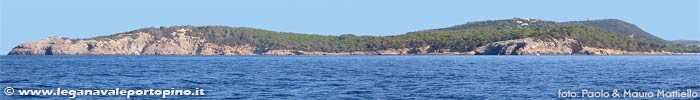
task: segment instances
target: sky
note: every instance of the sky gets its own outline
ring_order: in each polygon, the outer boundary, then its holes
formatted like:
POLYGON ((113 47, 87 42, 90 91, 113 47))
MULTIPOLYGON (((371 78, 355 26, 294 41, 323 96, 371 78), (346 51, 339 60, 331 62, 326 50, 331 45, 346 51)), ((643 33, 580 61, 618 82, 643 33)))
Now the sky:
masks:
POLYGON ((57 36, 73 38, 87 38, 129 31, 141 28, 166 26, 189 25, 201 26, 208 25, 222 25, 227 26, 260 28, 274 31, 329 35, 349 34, 382 36, 403 34, 407 32, 447 27, 473 21, 508 19, 515 17, 541 19, 561 22, 566 21, 579 21, 589 19, 620 19, 634 24, 648 32, 667 40, 700 40, 700 0, 544 0, 244 0, 95 0, 0 0, 0 54, 6 54, 14 47, 24 42, 41 40, 51 36, 57 36))

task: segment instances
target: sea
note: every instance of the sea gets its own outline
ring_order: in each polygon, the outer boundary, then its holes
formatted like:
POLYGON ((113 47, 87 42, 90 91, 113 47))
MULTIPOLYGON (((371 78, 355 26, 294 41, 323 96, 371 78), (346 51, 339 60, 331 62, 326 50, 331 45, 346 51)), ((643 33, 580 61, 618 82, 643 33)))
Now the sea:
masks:
POLYGON ((693 93, 700 93, 700 55, 639 55, 605 56, 572 55, 552 56, 475 56, 453 55, 364 55, 362 56, 0 56, 0 86, 6 91, 0 96, 0 100, 23 99, 89 99, 230 99, 263 99, 324 100, 373 100, 377 99, 440 100, 505 100, 514 99, 518 100, 567 99, 700 99, 700 97, 692 97, 693 93), (24 90, 52 90, 53 95, 23 95, 19 93, 24 90), (77 94, 81 91, 97 91, 99 90, 114 90, 118 93, 105 95, 89 93, 77 94), (185 90, 192 92, 202 90, 201 95, 183 95, 185 90), (181 94, 162 96, 165 91, 179 91, 181 94), (148 95, 151 89, 162 90, 160 95, 148 95), (133 90, 129 98, 117 91, 133 90), (674 93, 686 93, 685 98, 674 93), (144 95, 134 95, 141 90, 144 95))

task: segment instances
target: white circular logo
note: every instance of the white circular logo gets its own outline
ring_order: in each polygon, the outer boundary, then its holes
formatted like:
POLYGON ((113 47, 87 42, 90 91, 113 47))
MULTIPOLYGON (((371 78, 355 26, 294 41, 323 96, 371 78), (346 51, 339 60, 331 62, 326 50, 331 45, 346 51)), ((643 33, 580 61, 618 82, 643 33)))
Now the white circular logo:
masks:
POLYGON ((6 87, 4 90, 5 94, 8 95, 12 95, 14 93, 14 89, 11 87, 6 87))

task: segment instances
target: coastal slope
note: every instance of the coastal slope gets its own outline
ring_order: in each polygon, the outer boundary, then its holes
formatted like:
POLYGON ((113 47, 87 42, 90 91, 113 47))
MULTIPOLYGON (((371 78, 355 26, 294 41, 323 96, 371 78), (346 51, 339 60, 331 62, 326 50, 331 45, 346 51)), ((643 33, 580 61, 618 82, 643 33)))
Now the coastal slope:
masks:
POLYGON ((634 33, 644 31, 619 31, 631 29, 615 29, 614 25, 627 25, 623 28, 633 27, 620 20, 594 20, 597 22, 557 22, 535 19, 514 18, 510 19, 472 22, 445 28, 411 32, 405 34, 389 36, 358 36, 347 34, 338 36, 306 34, 285 32, 278 32, 260 29, 241 27, 215 26, 177 26, 152 28, 145 28, 132 31, 105 36, 83 39, 73 39, 61 37, 51 37, 43 40, 27 42, 17 46, 10 51, 7 55, 408 55, 412 54, 467 55, 568 55, 576 54, 597 55, 624 54, 664 54, 694 52, 700 51, 697 47, 688 47, 669 42, 647 33, 634 33), (608 25, 601 25, 596 23, 619 23, 608 25))

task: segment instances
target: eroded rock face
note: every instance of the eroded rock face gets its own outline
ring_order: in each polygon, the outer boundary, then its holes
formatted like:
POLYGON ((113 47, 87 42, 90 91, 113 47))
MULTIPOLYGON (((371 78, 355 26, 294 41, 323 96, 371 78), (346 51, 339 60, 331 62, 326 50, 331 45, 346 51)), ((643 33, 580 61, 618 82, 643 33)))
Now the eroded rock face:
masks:
POLYGON ((578 43, 577 40, 567 38, 563 39, 541 40, 530 38, 526 38, 522 39, 517 39, 490 43, 484 46, 477 48, 474 52, 474 54, 479 55, 535 55, 539 54, 552 55, 568 55, 575 54, 598 55, 612 55, 635 54, 672 54, 672 52, 664 52, 666 51, 656 52, 651 51, 649 52, 631 52, 620 50, 614 49, 596 48, 583 46, 578 43))
POLYGON ((519 39, 503 41, 496 42, 487 44, 487 45, 480 47, 475 50, 475 54, 480 55, 524 55, 545 54, 550 54, 567 55, 576 53, 582 49, 581 45, 577 41, 573 39, 556 39, 547 41, 530 38, 526 38, 522 39, 519 39))
POLYGON ((133 34, 119 34, 121 38, 102 40, 97 40, 93 39, 87 40, 72 39, 57 37, 51 37, 44 40, 24 43, 14 48, 10 51, 9 55, 254 55, 255 47, 247 46, 230 46, 207 43, 205 39, 185 35, 185 33, 192 31, 184 28, 171 33, 174 38, 164 38, 156 39, 150 34, 141 32, 133 34))
POLYGON ((673 52, 660 51, 658 52, 654 51, 646 52, 631 52, 614 49, 595 48, 590 47, 583 47, 583 49, 581 52, 582 54, 595 55, 640 55, 657 54, 665 54, 663 55, 673 54, 673 52))

